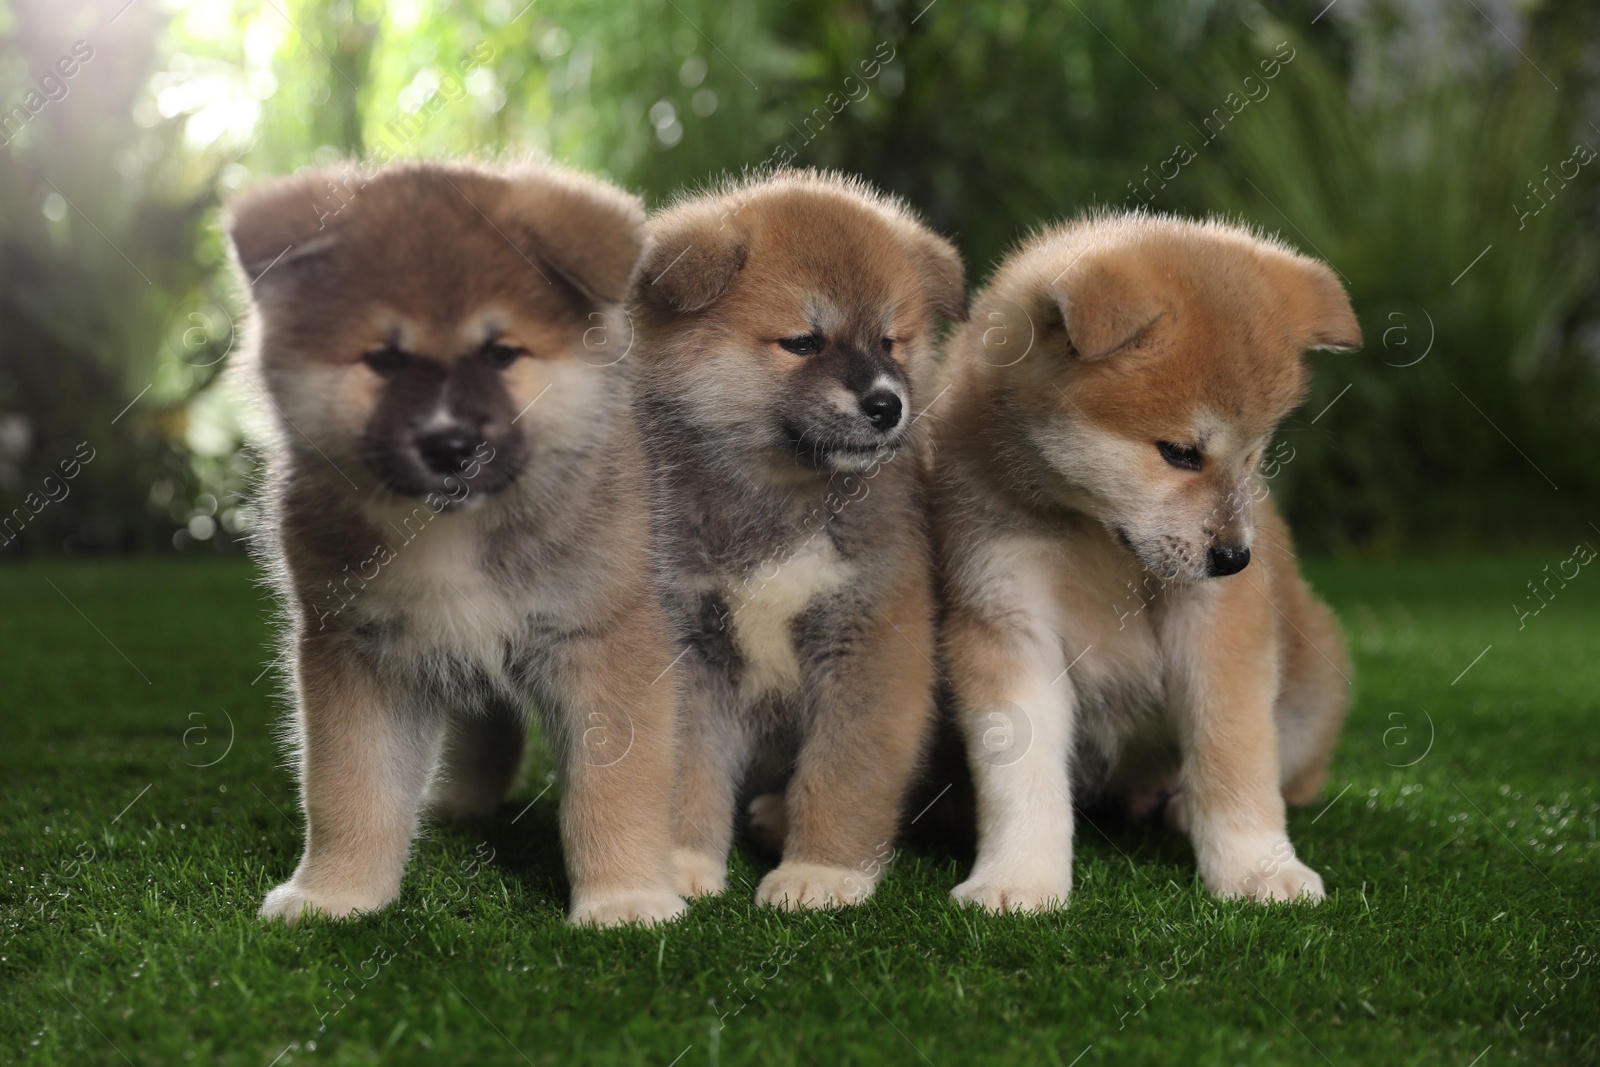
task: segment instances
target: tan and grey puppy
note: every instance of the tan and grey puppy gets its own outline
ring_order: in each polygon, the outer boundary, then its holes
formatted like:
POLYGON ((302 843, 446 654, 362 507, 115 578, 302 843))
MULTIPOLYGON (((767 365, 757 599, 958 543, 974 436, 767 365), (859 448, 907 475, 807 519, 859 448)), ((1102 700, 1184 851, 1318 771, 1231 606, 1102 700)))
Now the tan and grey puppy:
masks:
POLYGON ((636 303, 641 410, 658 479, 658 528, 671 609, 682 634, 683 731, 674 826, 679 892, 695 896, 722 891, 739 796, 787 785, 784 859, 758 887, 756 901, 792 909, 861 902, 871 893, 889 852, 901 804, 931 725, 933 710, 933 594, 915 411, 934 398, 924 390, 941 318, 965 315, 963 269, 956 251, 901 204, 852 179, 807 172, 727 186, 680 202, 655 216, 636 303))
POLYGON ((1308 389, 1303 351, 1360 347, 1360 327, 1331 269, 1231 224, 1105 213, 1052 228, 1013 251, 950 346, 950 389, 936 431, 936 527, 949 609, 942 644, 977 790, 979 844, 975 868, 953 895, 995 910, 1041 910, 1066 904, 1072 877, 1072 800, 1111 794, 1147 810, 1164 801, 1169 822, 1191 834, 1202 882, 1218 895, 1259 900, 1322 899, 1322 879, 1296 857, 1286 833, 1285 803, 1308 804, 1318 791, 1347 705, 1350 669, 1335 620, 1301 581, 1289 535, 1256 472, 1275 429, 1308 389))
POLYGON ((283 600, 294 709, 292 732, 307 823, 305 854, 291 879, 268 894, 261 914, 293 921, 308 912, 337 917, 380 908, 395 899, 421 811, 469 817, 493 812, 512 782, 522 753, 525 712, 536 704, 563 777, 561 822, 575 923, 669 920, 686 906, 673 890, 668 841, 674 719, 670 638, 652 575, 646 471, 623 365, 612 351, 626 346, 622 308, 643 248, 643 209, 633 197, 576 173, 530 165, 496 169, 460 164, 393 165, 368 177, 341 170, 308 171, 249 190, 232 204, 226 226, 251 295, 253 326, 246 376, 272 420, 261 549, 283 600))

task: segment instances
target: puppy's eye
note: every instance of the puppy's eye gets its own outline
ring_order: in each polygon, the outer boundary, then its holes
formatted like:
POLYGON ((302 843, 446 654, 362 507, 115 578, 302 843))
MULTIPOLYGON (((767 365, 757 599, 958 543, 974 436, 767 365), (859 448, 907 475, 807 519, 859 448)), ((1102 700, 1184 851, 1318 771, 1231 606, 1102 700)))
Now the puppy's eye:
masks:
POLYGON ((798 355, 806 356, 818 354, 823 348, 823 338, 814 334, 809 334, 780 339, 777 343, 788 352, 798 355))
POLYGON ((1196 471, 1201 469, 1203 457, 1201 452, 1197 447, 1176 444, 1171 442, 1159 441, 1156 446, 1162 457, 1170 466, 1183 470, 1196 471))
POLYGON ((492 367, 498 370, 503 370, 509 367, 519 358, 525 354, 525 350, 516 346, 500 342, 492 342, 485 345, 480 354, 482 359, 492 367))
POLYGON ((363 357, 363 362, 378 374, 385 376, 391 376, 403 370, 411 364, 411 357, 405 352, 391 346, 366 353, 363 357))
POLYGON ((881 339, 881 347, 883 352, 887 354, 893 351, 897 343, 896 339, 891 337, 885 337, 881 339))

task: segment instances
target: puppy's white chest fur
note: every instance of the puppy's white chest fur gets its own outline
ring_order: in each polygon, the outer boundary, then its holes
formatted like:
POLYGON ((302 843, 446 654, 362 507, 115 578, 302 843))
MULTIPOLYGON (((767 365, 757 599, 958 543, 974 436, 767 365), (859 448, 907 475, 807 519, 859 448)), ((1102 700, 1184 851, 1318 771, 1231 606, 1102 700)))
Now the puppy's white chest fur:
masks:
POLYGON ((1018 678, 1019 704, 1037 706, 1043 714, 1064 714, 1069 693, 1075 695, 1075 731, 1078 741, 1113 761, 1125 747, 1158 743, 1170 733, 1163 719, 1151 713, 1160 706, 1165 660, 1144 601, 1129 576, 1136 576, 1117 547, 1098 537, 997 536, 974 551, 966 562, 964 594, 969 603, 985 605, 992 617, 1003 618, 1035 656, 1031 690, 1018 678))
POLYGON ((799 686, 800 674, 790 624, 814 600, 842 589, 854 578, 854 567, 841 558, 829 538, 816 536, 782 564, 776 560, 760 566, 742 578, 740 586, 727 597, 733 616, 733 636, 746 667, 741 682, 742 695, 750 701, 767 692, 791 692, 799 686))
MULTIPOLYGON (((394 536, 387 540, 393 555, 361 592, 359 611, 369 618, 403 623, 403 639, 419 654, 443 652, 477 664, 496 674, 501 669, 503 648, 530 607, 486 575, 482 563, 482 531, 476 514, 440 514, 409 540, 394 536)), ((394 528, 386 523, 382 528, 391 535, 394 528)))

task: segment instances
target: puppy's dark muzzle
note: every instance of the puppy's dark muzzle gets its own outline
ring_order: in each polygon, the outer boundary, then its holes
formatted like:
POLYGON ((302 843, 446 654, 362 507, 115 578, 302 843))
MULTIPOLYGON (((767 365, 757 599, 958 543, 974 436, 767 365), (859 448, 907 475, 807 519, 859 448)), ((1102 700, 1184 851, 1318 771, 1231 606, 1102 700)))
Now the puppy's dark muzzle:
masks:
POLYGON ((422 498, 435 494, 459 504, 468 495, 493 495, 515 482, 526 462, 528 445, 515 439, 488 437, 458 425, 371 447, 368 462, 387 490, 405 497, 422 498))
POLYGON ((417 450, 423 462, 431 471, 443 475, 459 474, 470 465, 480 442, 475 436, 462 429, 451 429, 422 436, 417 443, 417 450))
POLYGON ((1247 546, 1218 546, 1210 549, 1208 555, 1208 576, 1213 577, 1229 576, 1238 573, 1247 567, 1251 558, 1251 549, 1247 546))

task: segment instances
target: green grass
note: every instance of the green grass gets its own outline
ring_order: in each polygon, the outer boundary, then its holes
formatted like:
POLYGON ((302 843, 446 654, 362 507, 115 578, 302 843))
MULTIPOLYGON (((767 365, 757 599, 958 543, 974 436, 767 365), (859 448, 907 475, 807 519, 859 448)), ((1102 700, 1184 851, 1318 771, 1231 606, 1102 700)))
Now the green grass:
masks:
POLYGON ((871 902, 843 914, 786 916, 754 910, 748 894, 763 865, 752 853, 737 857, 733 891, 663 931, 567 929, 552 789, 516 818, 544 786, 542 767, 494 820, 433 830, 417 847, 400 902, 380 915, 344 925, 264 926, 253 917, 263 892, 292 870, 301 840, 293 787, 273 738, 278 709, 264 665, 268 603, 238 562, 52 563, 0 571, 0 923, 0 1038, 7 1062, 80 1064, 535 1063, 721 1064, 810 1063, 1424 1063, 1594 1062, 1600 1055, 1600 940, 1596 771, 1600 766, 1600 569, 1587 568, 1521 631, 1511 605, 1564 551, 1506 562, 1316 566, 1313 580, 1342 613, 1358 664, 1358 705, 1338 751, 1325 802, 1291 817, 1296 846, 1325 876, 1331 895, 1323 907, 1267 909, 1215 902, 1198 889, 1185 842, 1117 821, 1080 822, 1074 902, 1061 916, 1003 920, 958 910, 946 899, 965 862, 953 853, 904 852, 871 902))

